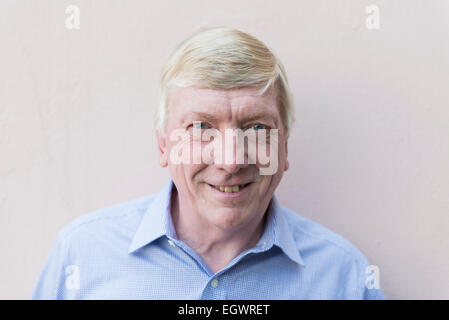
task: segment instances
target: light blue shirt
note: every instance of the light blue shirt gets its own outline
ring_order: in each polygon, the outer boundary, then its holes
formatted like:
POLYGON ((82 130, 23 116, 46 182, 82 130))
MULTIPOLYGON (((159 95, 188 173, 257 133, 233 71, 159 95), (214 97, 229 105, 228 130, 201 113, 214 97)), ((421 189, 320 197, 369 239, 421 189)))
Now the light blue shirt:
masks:
POLYGON ((384 295, 372 279, 371 268, 362 253, 348 241, 318 224, 280 206, 274 196, 270 204, 265 230, 257 244, 237 256, 220 271, 214 274, 195 251, 177 237, 170 214, 170 194, 174 186, 171 180, 160 193, 115 205, 81 216, 62 229, 41 273, 32 295, 34 299, 262 299, 384 299, 384 295))

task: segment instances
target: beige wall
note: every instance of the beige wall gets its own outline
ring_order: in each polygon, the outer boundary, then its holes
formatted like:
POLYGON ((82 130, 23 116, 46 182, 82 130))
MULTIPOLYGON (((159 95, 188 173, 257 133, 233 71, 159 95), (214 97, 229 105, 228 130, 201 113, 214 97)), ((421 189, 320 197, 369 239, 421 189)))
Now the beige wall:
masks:
POLYGON ((75 217, 98 208, 158 191, 168 177, 168 172, 158 166, 153 123, 158 78, 163 61, 176 44, 201 26, 230 25, 254 34, 275 50, 285 64, 296 101, 298 122, 293 130, 289 153, 291 168, 277 191, 283 204, 345 236, 361 249, 372 263, 379 266, 381 284, 388 298, 449 298, 449 34, 449 1, 429 0, 275 1, 184 1, 67 0, 39 1, 0 0, 0 298, 27 298, 60 228, 75 217), (372 3, 380 8, 380 30, 367 30, 365 8, 372 3), (71 3, 80 8, 80 30, 67 30, 65 9, 71 3))

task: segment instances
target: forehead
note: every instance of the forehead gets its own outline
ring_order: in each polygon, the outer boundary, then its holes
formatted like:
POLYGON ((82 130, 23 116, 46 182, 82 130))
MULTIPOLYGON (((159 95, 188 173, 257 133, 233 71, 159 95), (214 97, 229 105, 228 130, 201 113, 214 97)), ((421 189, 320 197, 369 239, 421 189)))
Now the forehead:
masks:
POLYGON ((274 117, 279 116, 276 100, 276 95, 274 90, 269 90, 263 95, 257 95, 260 88, 248 87, 238 88, 226 90, 204 89, 189 87, 174 87, 170 90, 169 99, 169 107, 171 115, 181 116, 187 114, 198 112, 214 114, 215 116, 224 115, 231 113, 239 117, 256 112, 261 113, 265 113, 274 117))

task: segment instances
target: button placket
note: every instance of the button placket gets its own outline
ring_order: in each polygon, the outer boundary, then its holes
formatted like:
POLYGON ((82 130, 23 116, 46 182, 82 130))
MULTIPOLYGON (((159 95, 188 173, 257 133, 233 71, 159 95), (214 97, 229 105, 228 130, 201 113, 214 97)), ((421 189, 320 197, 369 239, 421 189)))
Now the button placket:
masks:
POLYGON ((211 282, 211 287, 213 288, 217 288, 218 286, 218 280, 217 279, 213 279, 211 282))

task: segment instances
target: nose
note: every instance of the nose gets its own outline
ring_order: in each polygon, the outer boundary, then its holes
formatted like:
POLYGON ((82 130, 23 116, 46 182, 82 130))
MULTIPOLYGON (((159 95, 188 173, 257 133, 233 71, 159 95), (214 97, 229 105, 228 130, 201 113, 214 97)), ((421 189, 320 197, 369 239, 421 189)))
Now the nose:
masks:
POLYGON ((222 153, 223 154, 219 155, 221 159, 215 159, 215 166, 220 169, 226 171, 226 173, 233 174, 237 173, 240 169, 248 167, 248 158, 247 153, 245 149, 245 143, 240 139, 236 136, 226 134, 222 142, 222 153), (222 160, 218 162, 217 160, 222 160))
POLYGON ((244 168, 248 166, 243 164, 231 163, 233 164, 220 164, 216 165, 216 167, 222 170, 226 171, 226 173, 231 174, 235 174, 242 168, 244 168))

